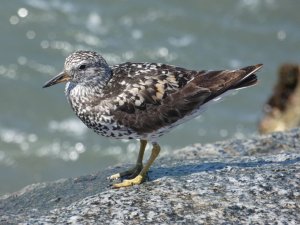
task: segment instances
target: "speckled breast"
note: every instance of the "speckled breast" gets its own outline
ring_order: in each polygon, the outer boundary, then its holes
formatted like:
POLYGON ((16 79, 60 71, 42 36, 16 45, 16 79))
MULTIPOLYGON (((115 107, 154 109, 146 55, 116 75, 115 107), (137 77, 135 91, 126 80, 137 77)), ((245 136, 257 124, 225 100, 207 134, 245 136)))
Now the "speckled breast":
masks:
POLYGON ((95 104, 93 97, 87 89, 77 85, 73 85, 68 83, 65 90, 66 96, 72 108, 76 114, 87 127, 94 130, 98 134, 106 137, 110 137, 118 139, 137 139, 142 137, 137 134, 131 129, 121 125, 116 122, 111 114, 111 110, 115 110, 113 105, 107 104, 105 100, 95 104))

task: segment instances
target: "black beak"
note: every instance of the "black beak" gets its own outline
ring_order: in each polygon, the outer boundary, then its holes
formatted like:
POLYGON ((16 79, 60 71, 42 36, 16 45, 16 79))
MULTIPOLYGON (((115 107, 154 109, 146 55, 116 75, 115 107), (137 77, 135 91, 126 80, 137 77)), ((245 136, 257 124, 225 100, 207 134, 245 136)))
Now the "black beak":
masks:
POLYGON ((71 77, 66 73, 64 71, 58 74, 58 75, 54 77, 50 80, 44 84, 43 88, 46 88, 51 86, 62 82, 66 82, 70 80, 71 77))

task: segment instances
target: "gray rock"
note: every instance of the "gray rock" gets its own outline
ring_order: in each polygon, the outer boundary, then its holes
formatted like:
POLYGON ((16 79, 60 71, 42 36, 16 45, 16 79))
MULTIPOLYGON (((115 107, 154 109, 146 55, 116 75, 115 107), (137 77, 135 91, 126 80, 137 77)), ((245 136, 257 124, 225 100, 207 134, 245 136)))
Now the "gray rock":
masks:
POLYGON ((237 139, 205 145, 196 144, 177 151, 157 161, 148 174, 148 181, 141 185, 122 189, 111 189, 107 176, 124 168, 112 168, 95 174, 48 183, 33 184, 18 192, 0 197, 0 224, 129 224, 277 224, 300 224, 300 129, 295 129, 288 132, 254 137, 247 139, 237 139))

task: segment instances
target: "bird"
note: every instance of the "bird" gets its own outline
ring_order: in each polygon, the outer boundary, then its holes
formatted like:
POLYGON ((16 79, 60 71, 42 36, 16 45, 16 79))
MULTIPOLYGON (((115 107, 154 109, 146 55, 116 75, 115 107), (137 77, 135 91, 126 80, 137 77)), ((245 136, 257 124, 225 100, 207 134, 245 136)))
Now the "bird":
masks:
POLYGON ((214 102, 228 92, 252 86, 256 84, 258 80, 255 73, 264 65, 258 64, 234 70, 193 70, 162 63, 127 62, 110 66, 102 56, 96 52, 85 50, 77 50, 66 58, 63 71, 44 84, 43 88, 49 87, 59 83, 65 83, 65 94, 74 112, 84 124, 98 134, 107 137, 118 139, 135 139, 140 141, 139 153, 134 167, 125 171, 110 175, 109 180, 122 180, 111 185, 115 188, 119 188, 142 184, 145 180, 149 169, 159 154, 161 149, 158 139, 180 124, 199 116, 210 102, 214 102), (146 146, 148 142, 152 144, 151 154, 147 162, 143 165, 143 159, 146 146))

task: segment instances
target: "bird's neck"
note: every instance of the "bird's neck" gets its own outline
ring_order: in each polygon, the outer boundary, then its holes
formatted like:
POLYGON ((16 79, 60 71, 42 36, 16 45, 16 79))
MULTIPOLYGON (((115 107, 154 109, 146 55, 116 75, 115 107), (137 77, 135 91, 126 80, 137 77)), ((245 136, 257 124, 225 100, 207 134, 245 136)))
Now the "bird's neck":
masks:
POLYGON ((97 74, 90 76, 84 77, 84 79, 82 79, 77 83, 79 84, 87 89, 98 91, 104 88, 107 84, 111 78, 112 74, 111 72, 106 72, 101 75, 97 74))
MULTIPOLYGON (((95 99, 99 99, 98 95, 102 96, 101 95, 101 90, 99 94, 94 88, 89 87, 78 84, 75 84, 70 82, 66 84, 65 92, 66 96, 71 106, 71 107, 77 116, 89 127, 89 125, 92 120, 93 116, 91 113, 94 106, 96 104, 95 99)), ((101 96, 100 99, 102 98, 101 96)))
POLYGON ((73 109, 76 111, 75 108, 81 108, 82 105, 86 105, 85 106, 94 104, 94 101, 99 101, 97 100, 102 99, 103 95, 102 86, 98 84, 99 85, 91 85, 77 84, 70 82, 66 84, 65 93, 73 109))

